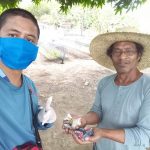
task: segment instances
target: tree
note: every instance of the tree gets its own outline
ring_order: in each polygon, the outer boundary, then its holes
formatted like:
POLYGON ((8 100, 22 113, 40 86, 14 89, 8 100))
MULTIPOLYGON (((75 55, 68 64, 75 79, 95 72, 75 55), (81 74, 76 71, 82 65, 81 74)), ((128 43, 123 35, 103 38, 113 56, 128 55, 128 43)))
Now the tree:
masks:
POLYGON ((58 0, 61 5, 61 10, 66 11, 74 5, 77 4, 77 5, 81 4, 84 7, 92 7, 90 8, 97 7, 101 7, 101 8, 107 3, 111 3, 114 7, 116 13, 120 12, 121 13, 123 9, 126 9, 127 11, 132 10, 136 8, 140 5, 146 2, 146 0, 58 0))
MULTIPOLYGON (((60 4, 60 10, 64 11, 62 12, 67 12, 68 10, 68 9, 72 8, 73 5, 82 5, 84 7, 92 7, 90 8, 97 7, 101 7, 101 8, 107 3, 111 3, 114 7, 116 13, 120 12, 121 13, 123 9, 128 10, 126 11, 132 10, 136 8, 140 5, 141 5, 147 1, 145 0, 57 0, 60 4)), ((1 9, 4 9, 13 7, 17 7, 19 3, 20 2, 23 0, 0 0, 1 9)), ((36 4, 40 4, 41 1, 45 1, 43 0, 32 0, 32 2, 36 4)), ((49 1, 51 0, 46 0, 49 1)))

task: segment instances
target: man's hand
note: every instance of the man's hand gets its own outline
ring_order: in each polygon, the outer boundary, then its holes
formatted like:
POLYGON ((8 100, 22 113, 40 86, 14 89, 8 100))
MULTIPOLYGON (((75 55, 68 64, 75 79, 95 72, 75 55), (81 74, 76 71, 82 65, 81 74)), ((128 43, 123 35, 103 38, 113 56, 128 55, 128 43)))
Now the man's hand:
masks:
POLYGON ((66 134, 70 134, 76 129, 80 128, 84 128, 86 126, 86 122, 85 118, 81 117, 82 116, 72 114, 68 114, 66 118, 64 119, 62 128, 63 128, 66 134))
POLYGON ((74 140, 77 144, 87 144, 96 142, 96 141, 102 137, 102 130, 99 128, 93 128, 93 132, 94 132, 93 136, 88 137, 84 140, 79 139, 73 130, 72 135, 72 136, 74 140))
POLYGON ((124 129, 113 129, 97 128, 93 128, 93 132, 94 132, 93 136, 91 136, 85 139, 87 140, 83 141, 81 140, 74 134, 76 133, 72 132, 72 135, 76 143, 81 144, 85 144, 89 143, 93 142, 91 143, 95 142, 103 137, 104 138, 106 138, 120 143, 124 143, 125 139, 125 133, 124 129))
POLYGON ((74 128, 76 129, 80 128, 84 128, 87 124, 87 122, 85 118, 84 119, 84 115, 83 117, 79 117, 80 116, 76 117, 74 115, 74 119, 79 119, 80 118, 80 125, 75 126, 74 128))
POLYGON ((101 138, 102 138, 102 129, 98 128, 93 128, 94 135, 89 137, 87 140, 90 142, 95 142, 101 138))

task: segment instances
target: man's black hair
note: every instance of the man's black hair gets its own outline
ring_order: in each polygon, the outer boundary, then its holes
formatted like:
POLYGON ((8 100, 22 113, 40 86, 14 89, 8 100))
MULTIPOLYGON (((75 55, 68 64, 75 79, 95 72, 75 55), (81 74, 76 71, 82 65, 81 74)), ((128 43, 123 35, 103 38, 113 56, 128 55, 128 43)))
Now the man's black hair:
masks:
POLYGON ((24 9, 18 8, 12 8, 5 10, 0 16, 0 29, 3 27, 9 17, 15 16, 19 16, 29 19, 34 23, 37 28, 38 32, 38 37, 39 39, 40 31, 39 26, 37 20, 34 16, 35 15, 33 15, 28 11, 24 9))

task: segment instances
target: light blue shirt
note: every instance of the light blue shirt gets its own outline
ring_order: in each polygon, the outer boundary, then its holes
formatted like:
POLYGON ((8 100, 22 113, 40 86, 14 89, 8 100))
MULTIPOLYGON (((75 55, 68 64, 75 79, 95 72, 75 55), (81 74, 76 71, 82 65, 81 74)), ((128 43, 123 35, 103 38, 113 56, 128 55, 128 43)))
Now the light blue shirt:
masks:
MULTIPOLYGON (((21 87, 17 87, 10 83, 9 80, 2 70, 0 68, 0 150, 11 150, 18 145, 21 145, 29 141, 36 143, 35 142, 35 137, 33 123, 32 117, 33 117, 31 109, 31 101, 29 93, 29 88, 32 92, 31 95, 32 97, 33 107, 35 115, 39 112, 37 91, 33 82, 27 77, 23 75, 22 74, 23 80, 23 82, 21 87)), ((43 125, 37 121, 37 127, 44 130, 53 126, 53 124, 48 123, 43 125)))
POLYGON ((21 87, 16 87, 9 82, 8 82, 1 77, 0 78, 0 149, 3 150, 12 150, 16 145, 20 145, 28 141, 32 141, 35 142, 35 138, 33 125, 32 120, 32 115, 30 99, 29 94, 29 87, 31 86, 34 91, 32 94, 32 98, 34 107, 34 111, 37 112, 38 110, 38 103, 37 94, 34 85, 31 80, 30 81, 27 77, 23 76, 23 83, 21 87))
POLYGON ((98 125, 99 128, 118 129, 124 129, 125 131, 125 143, 123 144, 113 141, 109 139, 103 138, 97 141, 95 146, 95 150, 145 150, 147 149, 145 148, 150 146, 150 77, 144 74, 136 81, 127 86, 117 86, 114 81, 116 74, 112 75, 104 78, 99 82, 96 94, 95 101, 91 109, 91 111, 95 112, 100 116, 101 120, 99 124, 98 125))

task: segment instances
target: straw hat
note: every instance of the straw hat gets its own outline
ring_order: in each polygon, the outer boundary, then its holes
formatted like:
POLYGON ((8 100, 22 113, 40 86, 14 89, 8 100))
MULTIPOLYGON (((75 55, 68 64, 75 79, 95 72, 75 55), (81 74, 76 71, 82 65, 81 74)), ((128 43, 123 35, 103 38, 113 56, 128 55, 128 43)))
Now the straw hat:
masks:
POLYGON ((144 52, 141 60, 139 63, 139 69, 144 69, 150 67, 150 35, 138 33, 130 32, 111 32, 113 33, 108 33, 99 35, 95 37, 92 41, 90 45, 90 54, 95 61, 104 66, 110 69, 114 69, 111 59, 107 56, 106 52, 109 47, 114 43, 118 41, 131 41, 136 42, 140 44, 144 47, 144 52))

